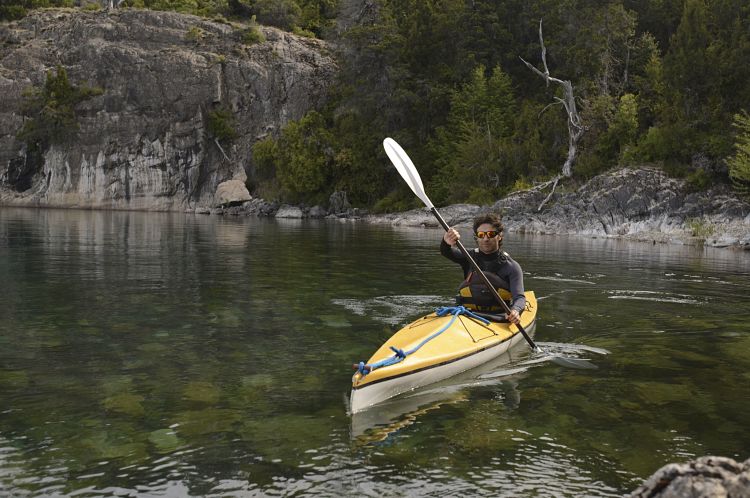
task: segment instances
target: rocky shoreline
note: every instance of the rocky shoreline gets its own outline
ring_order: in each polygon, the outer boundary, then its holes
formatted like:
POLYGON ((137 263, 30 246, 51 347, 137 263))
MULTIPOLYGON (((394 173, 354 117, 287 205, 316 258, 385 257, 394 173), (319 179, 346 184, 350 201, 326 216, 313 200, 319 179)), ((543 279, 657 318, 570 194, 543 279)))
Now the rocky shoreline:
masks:
MULTIPOLYGON (((734 195, 729 187, 722 185, 700 192, 692 191, 685 181, 668 177, 659 169, 647 167, 617 169, 593 178, 574 191, 557 191, 542 209, 537 209, 549 192, 536 190, 515 192, 489 206, 458 204, 441 208, 440 212, 449 224, 462 228, 470 227, 473 217, 483 211, 494 211, 502 214, 508 232, 614 238, 647 242, 692 245, 750 250, 750 204, 734 195)), ((285 205, 254 199, 226 207, 195 209, 196 213, 277 217, 282 218, 332 218, 398 226, 439 228, 437 221, 426 208, 391 214, 371 214, 350 207, 343 196, 339 192, 331 198, 328 208, 285 205)))

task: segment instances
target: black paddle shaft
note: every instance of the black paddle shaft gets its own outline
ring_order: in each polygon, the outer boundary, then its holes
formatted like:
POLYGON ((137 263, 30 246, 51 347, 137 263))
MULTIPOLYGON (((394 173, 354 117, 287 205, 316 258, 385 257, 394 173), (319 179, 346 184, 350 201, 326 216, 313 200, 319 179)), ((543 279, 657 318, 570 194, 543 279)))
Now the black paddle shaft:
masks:
MULTIPOLYGON (((484 282, 495 298, 503 307, 508 314, 510 314, 511 310, 505 301, 501 297, 474 259, 463 245, 460 240, 457 240, 457 245, 462 253, 470 262, 478 274, 480 275, 484 282)), ((529 345, 534 351, 539 349, 524 329, 520 324, 515 324, 529 345)), ((433 206, 430 210, 447 233, 451 229, 442 217, 435 207, 433 206)))

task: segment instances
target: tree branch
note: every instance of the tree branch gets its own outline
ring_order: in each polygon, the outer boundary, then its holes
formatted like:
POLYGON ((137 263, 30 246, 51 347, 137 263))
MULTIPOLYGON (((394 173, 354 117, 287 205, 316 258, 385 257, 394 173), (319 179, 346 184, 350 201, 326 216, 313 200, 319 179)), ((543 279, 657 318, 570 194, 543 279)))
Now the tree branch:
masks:
POLYGON ((229 162, 231 162, 229 158, 220 144, 217 138, 214 138, 214 141, 217 146, 223 155, 225 159, 229 162))
MULTIPOLYGON (((568 122, 569 146, 567 156, 562 168, 562 174, 538 188, 544 188, 552 184, 552 191, 541 204, 538 209, 539 211, 551 197, 559 181, 563 177, 568 177, 572 176, 572 169, 577 153, 577 144, 585 129, 582 124, 577 108, 572 83, 568 80, 563 80, 550 76, 549 70, 546 59, 546 47, 543 39, 542 20, 539 21, 539 39, 541 47, 541 57, 544 69, 543 72, 533 65, 519 57, 524 64, 535 73, 544 79, 547 86, 552 82, 561 86, 563 90, 563 98, 554 96, 554 100, 563 105, 568 116, 568 122)), ((551 105, 551 104, 543 109, 540 115, 551 105)))

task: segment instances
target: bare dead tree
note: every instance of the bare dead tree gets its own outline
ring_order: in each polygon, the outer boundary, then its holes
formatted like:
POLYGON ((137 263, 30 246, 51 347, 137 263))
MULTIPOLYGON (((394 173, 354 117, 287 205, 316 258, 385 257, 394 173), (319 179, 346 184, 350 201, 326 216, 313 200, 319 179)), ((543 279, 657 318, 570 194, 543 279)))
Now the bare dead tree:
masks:
MULTIPOLYGON (((572 175, 572 167, 576 157, 577 151, 577 144, 584 132, 584 128, 577 110, 572 83, 568 80, 562 80, 551 76, 547 65, 546 56, 546 47, 543 40, 542 23, 540 19, 539 28, 539 37, 541 48, 541 56, 543 64, 544 72, 541 71, 533 65, 519 57, 524 64, 537 74, 544 79, 547 86, 552 82, 560 85, 563 89, 563 99, 555 96, 556 104, 561 104, 565 109, 568 116, 569 147, 567 157, 562 168, 562 173, 558 175, 553 179, 534 188, 540 190, 552 185, 551 191, 538 208, 539 212, 552 196, 559 180, 572 175)), ((551 106, 546 106, 543 112, 551 106)))
POLYGON ((223 148, 220 144, 217 138, 214 138, 214 141, 217 146, 226 160, 227 162, 231 162, 231 161, 225 152, 223 148))
POLYGON ((125 1, 123 0, 105 0, 106 5, 105 5, 110 12, 114 10, 115 8, 119 8, 120 4, 121 4, 125 1))

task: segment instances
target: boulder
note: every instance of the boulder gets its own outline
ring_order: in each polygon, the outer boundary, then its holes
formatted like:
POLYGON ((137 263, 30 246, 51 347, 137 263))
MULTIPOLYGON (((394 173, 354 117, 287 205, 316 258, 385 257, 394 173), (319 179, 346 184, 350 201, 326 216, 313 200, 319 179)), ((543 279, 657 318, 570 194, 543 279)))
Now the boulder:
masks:
POLYGON ((741 464, 728 457, 705 456, 684 464, 671 463, 658 470, 630 495, 631 498, 682 498, 686 497, 697 498, 729 497, 736 498, 750 498, 750 458, 741 464))
POLYGON ((304 217, 304 213, 300 207, 287 205, 282 205, 278 210, 275 215, 276 218, 289 218, 300 219, 304 217))
POLYGON ((244 183, 238 180, 229 180, 218 184, 215 195, 215 205, 224 207, 235 206, 251 200, 252 198, 244 183))
POLYGON ((308 216, 311 218, 324 218, 328 214, 326 210, 321 206, 316 205, 309 209, 308 216))

